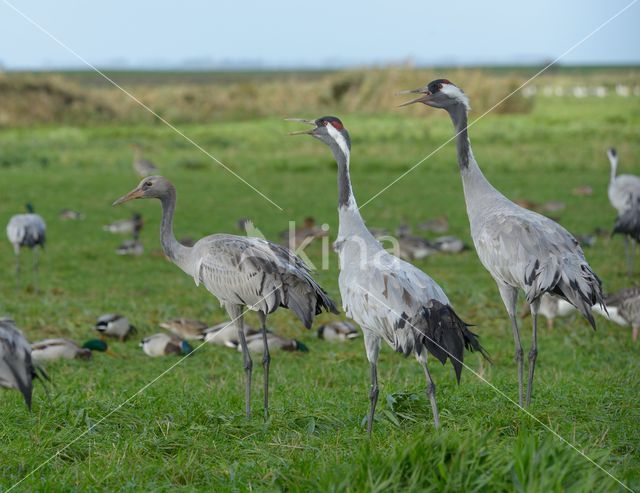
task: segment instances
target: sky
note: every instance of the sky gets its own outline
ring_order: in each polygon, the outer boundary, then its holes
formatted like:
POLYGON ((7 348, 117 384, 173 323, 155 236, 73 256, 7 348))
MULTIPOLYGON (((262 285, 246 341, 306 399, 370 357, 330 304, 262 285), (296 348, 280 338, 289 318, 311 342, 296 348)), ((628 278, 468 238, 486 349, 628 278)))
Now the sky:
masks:
MULTIPOLYGON (((184 68, 236 67, 259 68, 310 68, 399 63, 408 60, 420 65, 529 64, 552 60, 562 54, 633 0, 543 0, 429 1, 411 0, 379 1, 292 0, 214 2, 208 1, 111 0, 102 2, 79 0, 0 0, 0 67, 11 69, 81 68, 85 65, 72 51, 93 65, 103 68, 184 68), (11 5, 35 21, 67 47, 62 47, 16 12, 11 5)), ((630 8, 564 57, 561 64, 640 64, 640 0, 630 8)))

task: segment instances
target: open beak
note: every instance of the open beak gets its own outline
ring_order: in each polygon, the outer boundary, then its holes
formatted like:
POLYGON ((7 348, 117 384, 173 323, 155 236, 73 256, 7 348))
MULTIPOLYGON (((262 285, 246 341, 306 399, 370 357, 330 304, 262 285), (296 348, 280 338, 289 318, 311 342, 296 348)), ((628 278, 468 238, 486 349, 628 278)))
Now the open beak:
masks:
POLYGON ((302 123, 310 125, 312 125, 315 127, 313 129, 300 131, 291 132, 287 135, 310 135, 314 132, 316 125, 314 120, 303 119, 293 118, 287 118, 289 119, 285 119, 285 121, 289 121, 302 123))
POLYGON ((418 89, 401 91, 397 93, 398 95, 409 94, 413 94, 417 93, 422 94, 421 96, 411 100, 399 105, 398 107, 402 107, 410 105, 416 103, 426 103, 430 98, 432 94, 427 90, 423 88, 418 89))
POLYGON ((131 200, 136 199, 143 197, 144 193, 143 191, 137 188, 127 194, 121 197, 114 202, 113 202, 112 206, 114 206, 127 202, 131 200))

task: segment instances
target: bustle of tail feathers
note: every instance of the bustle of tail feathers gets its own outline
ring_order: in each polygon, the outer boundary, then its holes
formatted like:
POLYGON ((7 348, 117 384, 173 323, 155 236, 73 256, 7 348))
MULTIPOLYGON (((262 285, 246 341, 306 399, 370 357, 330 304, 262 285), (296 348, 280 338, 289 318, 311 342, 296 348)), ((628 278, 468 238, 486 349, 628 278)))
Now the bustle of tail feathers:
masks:
POLYGON ((595 331, 596 327, 595 320, 590 308, 598 303, 606 312, 606 307, 603 294, 601 281, 584 260, 577 262, 565 258, 563 265, 559 263, 556 257, 549 257, 548 261, 541 263, 538 258, 525 269, 525 290, 527 302, 530 304, 545 293, 555 294, 573 305, 587 320, 595 331))
POLYGON ((415 346, 419 355, 423 346, 444 365, 447 359, 451 361, 456 374, 456 378, 459 384, 463 365, 464 349, 480 352, 487 361, 491 362, 489 355, 479 342, 477 335, 468 329, 469 325, 460 319, 451 306, 442 304, 436 300, 432 300, 423 309, 423 315, 425 323, 423 330, 414 327, 415 338, 422 343, 415 346))
POLYGON ((285 306, 293 311, 303 323, 307 330, 311 328, 314 316, 320 314, 324 310, 336 314, 340 314, 335 304, 327 294, 310 276, 306 276, 305 280, 294 277, 291 281, 293 285, 288 287, 285 306), (311 289, 313 298, 308 296, 308 289, 300 289, 299 283, 304 283, 311 289))
POLYGON ((637 242, 640 242, 640 196, 631 203, 629 208, 623 213, 617 217, 611 235, 612 236, 616 234, 621 234, 629 236, 637 242))

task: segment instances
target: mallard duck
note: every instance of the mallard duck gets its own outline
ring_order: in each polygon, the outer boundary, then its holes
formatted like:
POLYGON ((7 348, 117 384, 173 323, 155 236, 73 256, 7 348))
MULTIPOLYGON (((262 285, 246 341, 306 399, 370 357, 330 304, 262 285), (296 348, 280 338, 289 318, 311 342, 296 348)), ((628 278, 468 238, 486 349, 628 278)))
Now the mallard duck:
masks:
POLYGON ((70 209, 66 208, 61 210, 59 214, 59 218, 63 220, 81 220, 85 218, 85 215, 80 212, 70 209))
POLYGON ((35 368, 32 361, 31 352, 31 347, 21 331, 17 327, 12 319, 3 316, 0 320, 0 387, 19 390, 22 394, 28 408, 31 409, 32 393, 33 386, 32 382, 36 375, 35 368))
POLYGON ((107 343, 101 340, 94 339, 86 341, 82 346, 78 345, 75 341, 63 338, 53 338, 35 342, 31 344, 31 352, 33 361, 39 362, 52 361, 60 359, 90 359, 92 356, 92 351, 106 352, 110 354, 107 343))
POLYGON ((404 236, 397 239, 399 250, 398 254, 402 258, 408 260, 413 260, 426 258, 428 256, 438 252, 438 249, 433 246, 430 242, 423 238, 412 236, 404 236))
POLYGON ((191 353, 193 349, 188 342, 177 337, 176 336, 164 333, 160 333, 147 337, 141 341, 140 346, 146 355, 153 357, 163 356, 172 354, 177 355, 185 355, 191 353))
POLYGON ((140 232, 144 225, 144 222, 140 213, 133 213, 131 218, 119 220, 107 225, 103 226, 103 230, 115 234, 132 234, 134 239, 138 239, 140 232))
POLYGON ((342 341, 354 339, 359 337, 359 333, 356 328, 352 323, 345 320, 335 321, 324 324, 319 327, 317 333, 319 338, 331 341, 342 341))
POLYGON ((136 332, 136 328, 130 324, 127 318, 118 314, 106 314, 99 317, 97 322, 94 328, 103 335, 113 337, 119 338, 121 342, 126 340, 131 333, 136 332))
POLYGON ((463 251, 466 247, 461 239, 454 236, 442 236, 435 239, 432 244, 435 248, 441 252, 450 253, 459 253, 463 251))
POLYGON ((158 169, 155 164, 151 161, 143 157, 143 152, 142 147, 138 144, 131 144, 134 154, 134 158, 132 164, 134 171, 141 177, 145 177, 158 174, 158 169))
POLYGON ((180 338, 187 340, 203 340, 205 337, 205 330, 207 329, 207 325, 201 321, 183 318, 176 318, 159 324, 160 327, 169 331, 180 338))
POLYGON ((124 255, 139 256, 144 253, 144 248, 142 244, 137 240, 124 240, 120 245, 115 252, 119 255, 124 255))
POLYGON ((440 216, 440 217, 428 220, 418 225, 418 228, 423 231, 439 233, 441 234, 446 232, 449 228, 449 224, 447 218, 444 216, 440 216))
MULTIPOLYGON (((273 333, 267 333, 267 340, 270 351, 278 350, 287 351, 294 351, 307 352, 309 351, 308 347, 298 340, 284 338, 273 333)), ((247 336, 247 345, 250 352, 255 353, 262 353, 264 346, 262 332, 247 336)), ((240 346, 237 351, 241 351, 240 346)))
MULTIPOLYGON (((208 328, 204 330, 204 340, 209 343, 223 346, 233 348, 239 347, 239 342, 237 336, 237 330, 234 324, 228 321, 226 321, 208 328)), ((248 336, 260 333, 259 331, 249 325, 245 322, 243 326, 246 335, 248 336)))

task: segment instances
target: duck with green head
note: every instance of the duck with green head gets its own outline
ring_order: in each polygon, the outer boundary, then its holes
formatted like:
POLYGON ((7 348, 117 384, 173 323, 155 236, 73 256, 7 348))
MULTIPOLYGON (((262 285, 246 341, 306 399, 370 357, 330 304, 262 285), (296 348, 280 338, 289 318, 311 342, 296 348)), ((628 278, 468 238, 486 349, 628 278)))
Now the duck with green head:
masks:
POLYGON ((52 338, 36 342, 31 345, 31 351, 32 359, 37 362, 42 362, 53 361, 61 359, 91 359, 93 351, 104 352, 113 356, 114 355, 110 350, 106 342, 96 339, 89 340, 80 346, 73 340, 62 338, 52 338))

